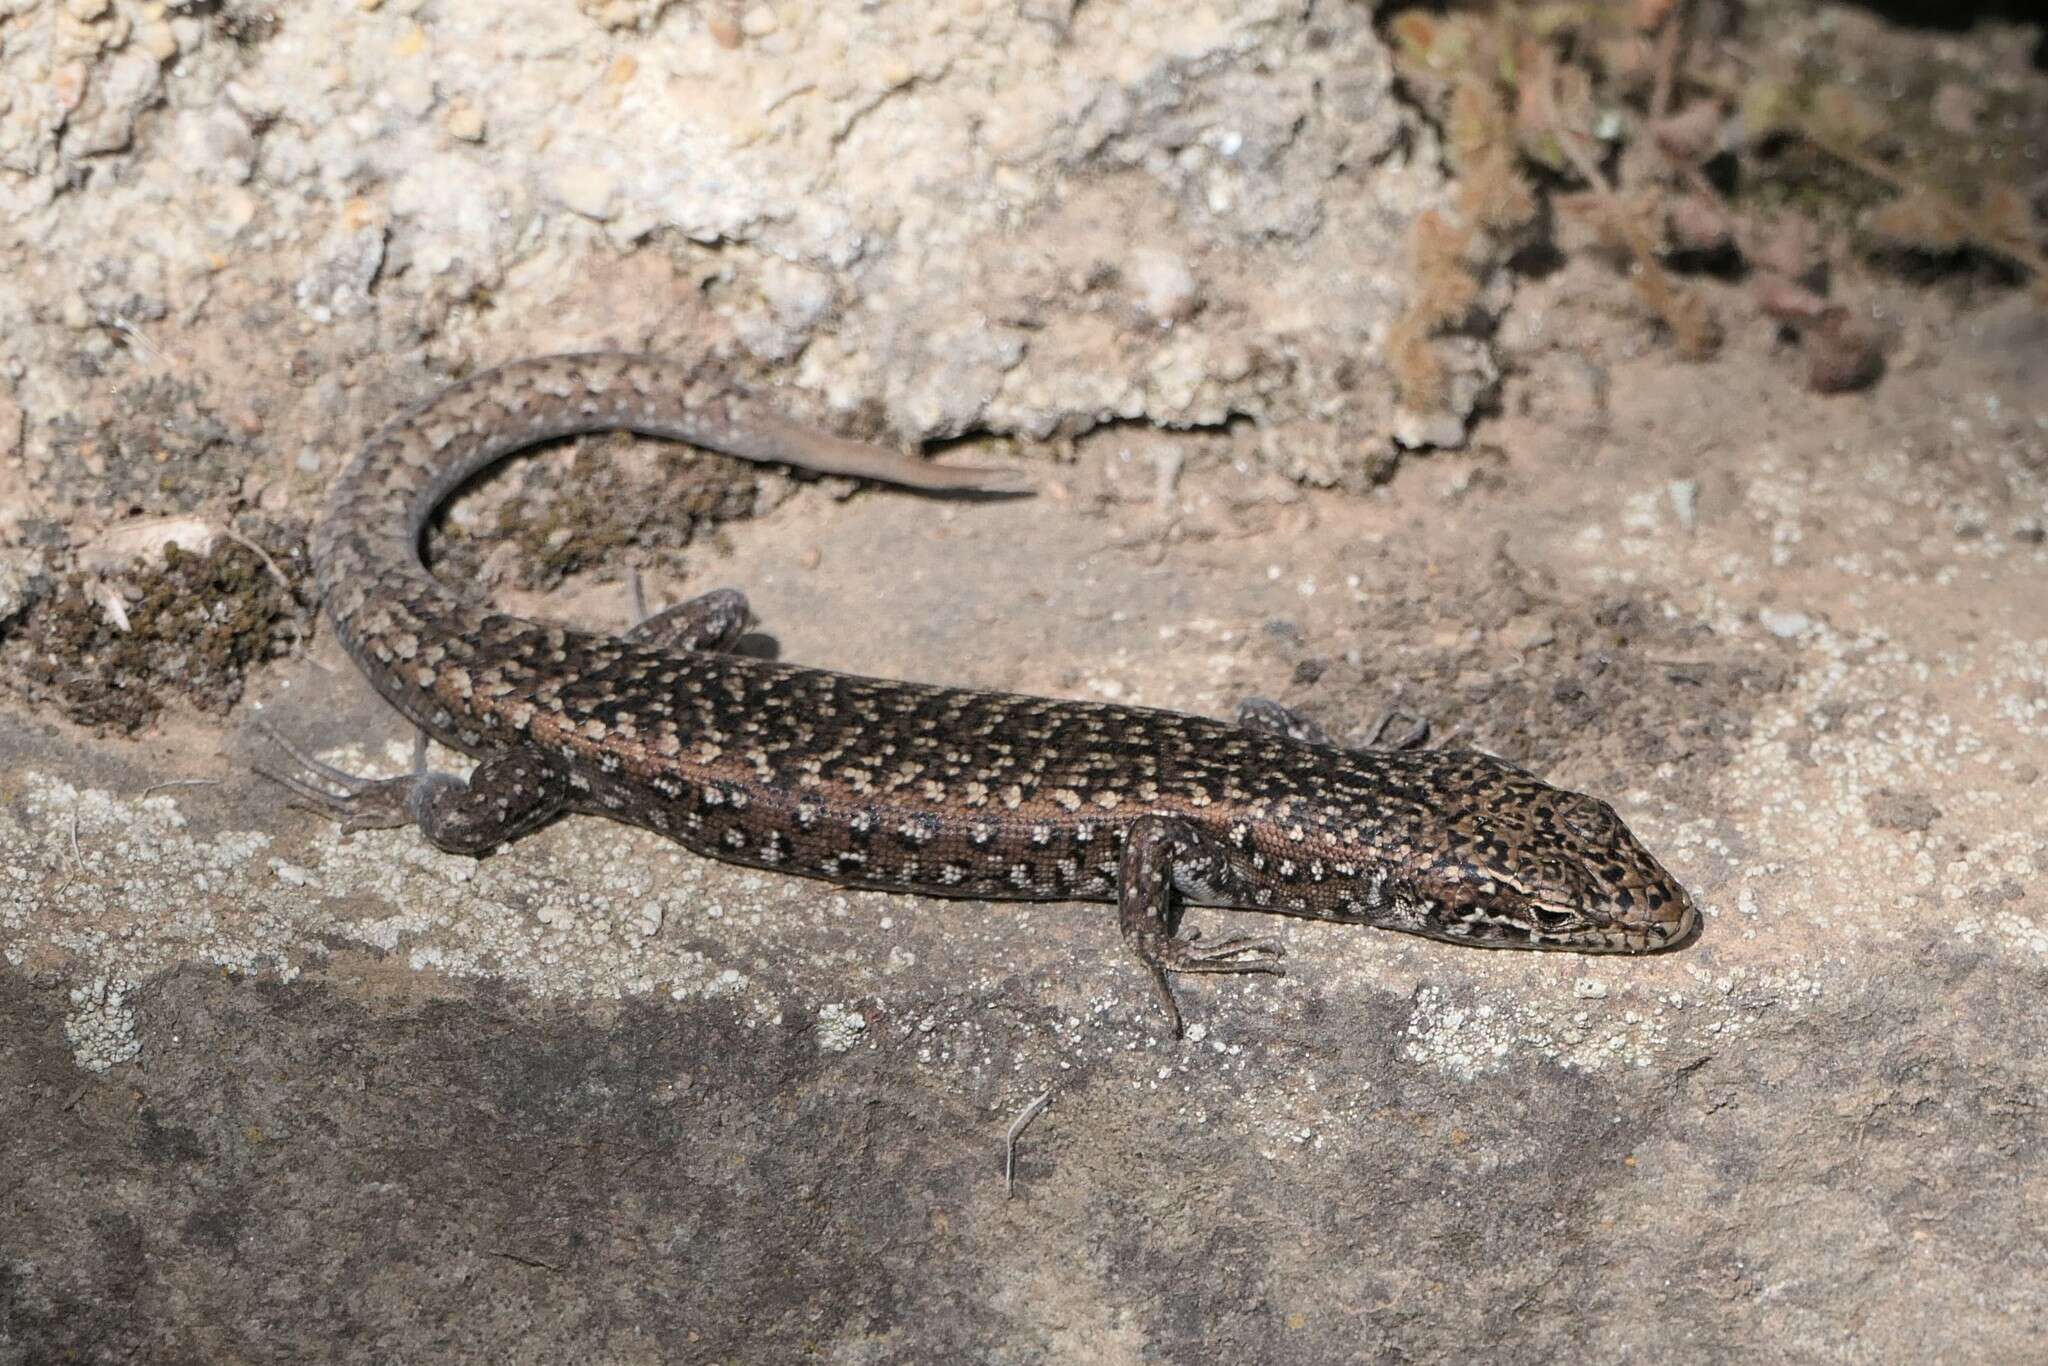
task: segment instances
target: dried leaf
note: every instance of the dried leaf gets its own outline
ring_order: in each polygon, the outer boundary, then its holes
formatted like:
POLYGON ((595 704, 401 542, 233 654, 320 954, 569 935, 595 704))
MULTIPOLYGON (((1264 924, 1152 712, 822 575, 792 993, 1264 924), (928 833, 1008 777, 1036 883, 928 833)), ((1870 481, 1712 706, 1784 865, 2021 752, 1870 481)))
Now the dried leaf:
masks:
POLYGON ((1966 216, 1959 206, 1945 196, 1931 190, 1917 189, 1873 210, 1866 219, 1866 226, 1874 233, 1896 244, 1927 251, 1950 251, 1961 247, 1971 236, 1966 216))
POLYGON ((1406 9, 1393 16, 1388 25, 1388 34, 1399 55, 1418 64, 1427 66, 1432 64, 1432 54, 1436 51, 1437 39, 1441 26, 1436 18, 1425 11, 1417 9, 1406 9))
POLYGON ((1556 55, 1548 48, 1526 41, 1519 48, 1518 66, 1522 75, 1517 83, 1514 122, 1517 141, 1524 155, 1553 170, 1562 170, 1569 164, 1556 130, 1558 122, 1555 100, 1556 55))
POLYGON ((1580 223, 1593 232, 1601 250, 1614 255, 1646 259, 1652 258, 1661 240, 1663 213, 1661 194, 1653 188, 1630 194, 1612 194, 1597 192, 1555 194, 1551 202, 1561 215, 1580 223))
POLYGON ((1669 303, 1663 311, 1664 320, 1671 329, 1678 354, 1685 360, 1705 360, 1718 353, 1723 337, 1722 327, 1711 307, 1698 291, 1688 288, 1674 288, 1669 303))
POLYGON ((1720 101, 1705 98, 1694 101, 1677 113, 1658 121, 1650 127, 1656 145, 1663 154, 1676 164, 1690 166, 1700 165, 1716 152, 1724 115, 1720 101))
POLYGON ((1417 291, 1409 306, 1408 317, 1419 327, 1425 329, 1462 319, 1478 295, 1479 283, 1463 260, 1472 238, 1471 229, 1454 225, 1443 215, 1432 210, 1420 216, 1411 229, 1409 247, 1417 281, 1417 291))
POLYGON ((1435 16, 1419 9, 1407 9, 1390 20, 1389 29, 1398 57, 1438 75, 1447 76, 1469 69, 1473 64, 1479 33, 1472 20, 1462 16, 1449 17, 1435 16))
POLYGON ((1728 250, 1733 244, 1733 230, 1729 219, 1719 203, 1704 194, 1693 194, 1682 197, 1672 204, 1667 217, 1667 229, 1673 245, 1680 250, 1704 253, 1715 253, 1728 250))
POLYGON ((2034 248, 2038 230, 2031 206, 2025 197, 2011 184, 1993 183, 1983 190, 1978 223, 1994 244, 2028 253, 2034 248))
POLYGON ((1671 331, 1678 354, 1686 360, 1706 360, 1718 351, 1722 338, 1722 331, 1718 319, 1700 294, 1677 283, 1652 258, 1641 257, 1630 277, 1631 287, 1671 331))
POLYGON ((1799 327, 1813 324, 1835 306, 1817 293, 1782 276, 1766 275, 1758 279, 1754 291, 1759 306, 1766 315, 1785 325, 1799 327))
POLYGON ((1475 165, 1493 149, 1506 143, 1509 136, 1507 115, 1497 94, 1489 85, 1473 76, 1459 81, 1453 91, 1446 127, 1448 147, 1454 166, 1462 170, 1475 165))
POLYGON ((1497 235, 1511 234, 1535 219, 1538 207, 1533 191, 1519 171, 1513 150, 1504 144, 1492 151, 1466 171, 1458 192, 1458 208, 1467 218, 1497 235))
POLYGON ((1443 364, 1428 343, 1424 328, 1412 318, 1405 317, 1396 321, 1389 333, 1386 346, 1387 362, 1403 405, 1416 412, 1428 412, 1441 407, 1447 396, 1447 385, 1443 364))

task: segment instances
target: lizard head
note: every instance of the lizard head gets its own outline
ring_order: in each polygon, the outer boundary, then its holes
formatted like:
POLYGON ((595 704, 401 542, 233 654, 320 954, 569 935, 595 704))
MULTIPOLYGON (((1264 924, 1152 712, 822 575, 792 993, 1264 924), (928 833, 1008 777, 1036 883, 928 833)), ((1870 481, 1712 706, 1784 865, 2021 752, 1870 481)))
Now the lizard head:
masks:
POLYGON ((1609 805, 1591 796, 1549 786, 1511 766, 1478 756, 1464 757, 1488 770, 1488 799, 1450 817, 1442 856, 1415 879, 1424 922, 1412 927, 1434 937, 1499 946, 1583 952, 1649 952, 1686 942, 1698 929, 1698 911, 1691 897, 1631 833, 1609 805))

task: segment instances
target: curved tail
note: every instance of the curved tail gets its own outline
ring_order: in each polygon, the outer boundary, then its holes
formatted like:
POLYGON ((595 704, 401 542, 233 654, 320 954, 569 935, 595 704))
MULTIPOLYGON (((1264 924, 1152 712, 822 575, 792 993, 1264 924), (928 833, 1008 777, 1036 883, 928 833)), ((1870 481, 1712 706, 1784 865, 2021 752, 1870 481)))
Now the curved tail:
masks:
POLYGON ((1021 494, 1030 488, 1017 472, 944 466, 875 445, 816 432, 777 416, 694 365, 658 357, 623 353, 585 353, 522 360, 465 379, 394 420, 375 436, 336 481, 312 543, 316 582, 343 644, 400 707, 418 720, 425 706, 406 694, 463 648, 467 604, 428 574, 419 555, 419 535, 437 505, 472 475, 519 449, 569 434, 621 429, 682 442, 741 458, 875 480, 923 490, 1021 494))

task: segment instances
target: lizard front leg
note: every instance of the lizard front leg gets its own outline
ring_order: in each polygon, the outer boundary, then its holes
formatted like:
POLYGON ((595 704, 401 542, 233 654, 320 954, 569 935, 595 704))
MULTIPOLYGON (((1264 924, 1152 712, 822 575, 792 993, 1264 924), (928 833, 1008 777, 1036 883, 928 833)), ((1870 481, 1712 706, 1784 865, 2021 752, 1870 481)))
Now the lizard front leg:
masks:
POLYGON ((1148 815, 1135 822, 1126 836, 1120 865, 1119 916, 1123 936, 1148 971, 1158 1000, 1178 1039, 1184 1031, 1167 973, 1280 973, 1284 949, 1271 938, 1236 936, 1210 944, 1200 943, 1196 934, 1178 935, 1179 921, 1188 897, 1208 902, 1252 904, 1252 890, 1231 864, 1228 846, 1189 822, 1175 817, 1148 815))
POLYGON ((568 769, 556 755, 536 747, 519 748, 482 760, 467 779, 425 768, 425 735, 416 738, 414 771, 402 777, 379 780, 351 775, 308 754, 266 726, 273 740, 305 771, 300 775, 257 769, 260 773, 341 820, 345 832, 416 825, 429 841, 449 853, 477 856, 532 831, 563 810, 570 793, 568 769))
POLYGON ((1264 697, 1254 696, 1239 702, 1234 719, 1235 724, 1243 728, 1312 744, 1327 745, 1334 743, 1320 724, 1298 711, 1264 697))

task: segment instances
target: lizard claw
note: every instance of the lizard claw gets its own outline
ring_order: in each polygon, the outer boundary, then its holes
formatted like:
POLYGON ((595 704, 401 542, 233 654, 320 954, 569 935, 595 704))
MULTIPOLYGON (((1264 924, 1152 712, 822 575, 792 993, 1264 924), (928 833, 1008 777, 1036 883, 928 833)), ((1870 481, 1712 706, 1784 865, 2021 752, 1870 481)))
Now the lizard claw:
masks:
POLYGON ((345 833, 410 825, 416 820, 411 801, 424 775, 424 735, 416 740, 414 773, 394 779, 373 779, 351 774, 323 761, 291 742, 266 720, 258 723, 263 732, 296 763, 303 773, 284 772, 261 764, 252 766, 257 775, 281 785, 298 798, 303 805, 340 820, 345 833), (322 783, 342 789, 338 793, 322 783))
POLYGON ((1158 965, 1169 973, 1284 973, 1279 963, 1285 956, 1284 946, 1275 938, 1241 935, 1232 936, 1212 942, 1200 942, 1197 936, 1191 932, 1160 944, 1158 965))

